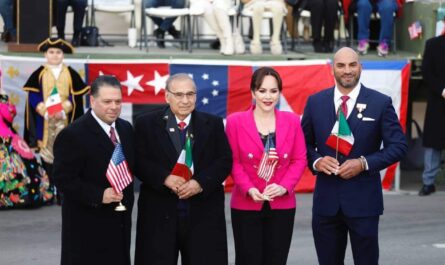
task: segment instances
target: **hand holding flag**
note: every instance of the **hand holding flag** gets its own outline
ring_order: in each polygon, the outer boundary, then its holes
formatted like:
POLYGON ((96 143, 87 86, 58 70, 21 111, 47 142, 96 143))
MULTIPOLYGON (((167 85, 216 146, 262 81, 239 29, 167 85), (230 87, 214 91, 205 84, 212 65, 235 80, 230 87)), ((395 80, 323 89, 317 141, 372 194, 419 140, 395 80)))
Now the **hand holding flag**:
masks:
POLYGON ((186 141, 177 161, 170 175, 174 175, 179 176, 183 178, 188 182, 191 178, 193 174, 193 166, 192 153, 191 140, 189 135, 187 133, 186 140, 186 141))
POLYGON ((336 153, 340 153, 346 156, 348 156, 352 149, 354 142, 354 138, 344 114, 340 109, 337 112, 337 119, 331 132, 331 134, 326 141, 326 145, 336 150, 336 153))
POLYGON ((278 161, 279 158, 274 144, 271 138, 270 133, 267 137, 266 143, 265 145, 263 154, 258 167, 257 173, 258 177, 263 179, 267 182, 269 182, 271 178, 274 174, 278 161))
POLYGON ((123 152, 121 143, 116 143, 106 174, 107 178, 115 192, 119 194, 131 183, 133 179, 128 167, 128 165, 123 152))
POLYGON ((57 89, 57 87, 54 87, 50 94, 45 103, 45 105, 47 109, 48 116, 53 116, 58 113, 62 112, 63 110, 61 99, 57 89))

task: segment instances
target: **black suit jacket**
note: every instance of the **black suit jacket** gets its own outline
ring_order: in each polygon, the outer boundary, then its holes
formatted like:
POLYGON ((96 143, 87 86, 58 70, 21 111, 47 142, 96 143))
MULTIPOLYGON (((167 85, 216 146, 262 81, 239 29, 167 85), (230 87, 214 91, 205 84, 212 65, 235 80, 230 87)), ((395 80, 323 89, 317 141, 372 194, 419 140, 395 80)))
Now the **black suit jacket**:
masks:
MULTIPOLYGON (((139 265, 152 264, 176 264, 175 257, 178 197, 163 184, 166 178, 171 172, 178 158, 178 153, 169 135, 166 116, 167 108, 149 114, 138 119, 135 126, 137 146, 136 176, 142 181, 141 191, 138 203, 138 217, 136 247, 135 264, 139 265)), ((193 178, 202 186, 203 192, 188 199, 190 224, 189 241, 191 264, 196 265, 220 264, 224 265, 228 263, 227 252, 226 227, 224 209, 224 193, 223 182, 231 170, 232 162, 231 151, 225 134, 222 120, 212 115, 194 111, 191 120, 191 125, 193 129, 193 148, 192 152, 194 168, 193 178)))
POLYGON ((428 90, 428 98, 424 129, 423 142, 426 147, 441 149, 445 149, 445 124, 444 120, 445 112, 445 100, 442 95, 443 90, 445 87, 445 54, 443 50, 445 46, 445 35, 443 35, 429 39, 426 43, 422 65, 423 82, 428 90))
MULTIPOLYGON (((133 184, 129 185, 123 192, 125 197, 122 202, 128 209, 124 212, 118 212, 114 210, 117 204, 102 204, 104 190, 110 186, 105 174, 113 152, 114 146, 109 137, 89 111, 66 128, 57 136, 54 147, 54 177, 57 189, 63 193, 62 216, 62 265, 88 265, 106 264, 125 265, 130 265, 131 214, 134 199, 133 184)), ((134 155, 133 132, 131 125, 126 121, 119 118, 116 122, 116 127, 130 170, 134 169, 134 155)))

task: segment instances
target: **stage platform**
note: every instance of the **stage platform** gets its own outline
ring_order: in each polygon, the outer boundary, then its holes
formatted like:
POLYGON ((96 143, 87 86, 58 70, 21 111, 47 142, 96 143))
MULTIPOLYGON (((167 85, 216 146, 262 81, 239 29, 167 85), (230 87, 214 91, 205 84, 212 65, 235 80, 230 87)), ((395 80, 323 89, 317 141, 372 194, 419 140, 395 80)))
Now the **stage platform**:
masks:
MULTIPOLYGON (((98 47, 76 47, 74 55, 66 55, 67 58, 113 59, 197 59, 228 60, 272 60, 276 61, 285 60, 326 59, 331 59, 334 53, 314 53, 312 46, 309 42, 305 42, 295 47, 294 51, 289 49, 291 45, 289 40, 287 53, 280 55, 271 55, 267 45, 263 46, 263 55, 253 55, 249 53, 247 44, 245 54, 228 56, 221 55, 218 50, 211 49, 208 42, 201 43, 199 48, 195 43, 191 54, 186 50, 181 50, 180 45, 176 43, 170 43, 166 42, 166 49, 161 49, 157 48, 152 41, 149 45, 148 51, 144 48, 140 49, 139 47, 131 48, 127 46, 124 39, 113 37, 105 38, 113 47, 102 46, 98 47)), ((360 57, 364 60, 383 60, 418 59, 419 55, 412 52, 398 50, 396 53, 392 52, 385 58, 377 56, 376 50, 370 50, 368 54, 360 57)), ((42 56, 38 53, 13 53, 7 51, 7 45, 0 41, 0 54, 14 56, 42 56)), ((337 46, 335 50, 340 49, 337 46)))

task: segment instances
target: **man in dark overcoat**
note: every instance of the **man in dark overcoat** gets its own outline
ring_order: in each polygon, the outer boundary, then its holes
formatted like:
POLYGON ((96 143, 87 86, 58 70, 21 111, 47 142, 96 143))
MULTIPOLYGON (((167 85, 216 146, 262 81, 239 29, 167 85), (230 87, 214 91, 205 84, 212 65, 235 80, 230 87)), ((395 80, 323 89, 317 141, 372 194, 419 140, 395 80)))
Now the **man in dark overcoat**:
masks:
POLYGON ((422 70, 423 80, 428 92, 427 108, 425 118, 423 139, 423 143, 426 148, 424 158, 423 186, 419 192, 419 196, 425 196, 429 195, 435 191, 435 178, 440 168, 442 151, 445 149, 445 86, 445 54, 443 50, 445 47, 445 35, 441 35, 430 39, 426 42, 422 65, 422 70))
POLYGON ((221 118, 194 110, 196 101, 196 84, 187 74, 175 74, 167 80, 165 96, 169 106, 159 111, 153 112, 139 118, 136 123, 135 130, 137 144, 136 151, 136 175, 142 182, 138 206, 138 213, 135 260, 135 265, 177 265, 179 252, 182 265, 228 265, 228 259, 224 205, 224 191, 223 182, 231 171, 232 161, 231 151, 224 130, 223 122, 221 118), (192 173, 191 177, 173 172, 173 168, 180 162, 179 155, 185 153, 185 163, 192 173), (190 152, 184 152, 191 145, 191 161, 187 159, 190 152))
POLYGON ((120 194, 112 188, 106 175, 114 150, 119 143, 122 147, 123 155, 131 172, 134 165, 133 131, 130 123, 119 118, 122 100, 121 87, 119 81, 113 77, 104 75, 99 77, 92 83, 90 100, 91 110, 61 131, 56 139, 54 147, 54 175, 56 186, 64 195, 62 205, 62 246, 61 265, 96 265, 100 264, 115 265, 130 265, 131 214, 134 199, 133 186, 131 182, 120 194), (116 211, 119 201, 126 207, 126 211, 116 211))

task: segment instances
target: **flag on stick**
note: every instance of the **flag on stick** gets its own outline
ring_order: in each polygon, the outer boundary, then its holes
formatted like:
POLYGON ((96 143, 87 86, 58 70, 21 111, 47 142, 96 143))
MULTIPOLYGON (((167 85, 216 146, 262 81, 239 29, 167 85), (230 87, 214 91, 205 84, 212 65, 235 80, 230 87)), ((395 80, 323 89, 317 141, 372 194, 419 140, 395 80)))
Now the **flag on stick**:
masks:
POLYGON ((193 174, 193 166, 192 155, 191 140, 189 136, 190 135, 187 135, 185 144, 173 169, 171 174, 174 175, 179 176, 183 178, 187 181, 190 180, 193 174))
POLYGON ((45 104, 49 116, 53 116, 53 115, 62 111, 63 109, 61 100, 60 96, 56 87, 54 87, 46 101, 45 104))
POLYGON ((133 181, 132 176, 128 168, 128 165, 123 152, 121 143, 117 143, 113 152, 106 174, 107 179, 115 191, 116 193, 120 193, 133 181))
POLYGON ((420 38, 422 34, 422 27, 419 21, 417 21, 413 23, 408 27, 409 35, 411 40, 418 38, 420 38))
POLYGON ((274 144, 269 134, 267 137, 266 143, 264 149, 264 150, 257 172, 258 177, 263 178, 266 182, 270 182, 269 181, 274 174, 278 161, 279 158, 274 144))
POLYGON ((331 132, 331 134, 328 138, 326 142, 327 145, 343 155, 348 156, 352 149, 354 142, 354 138, 343 112, 339 109, 337 112, 338 119, 337 119, 331 132))

